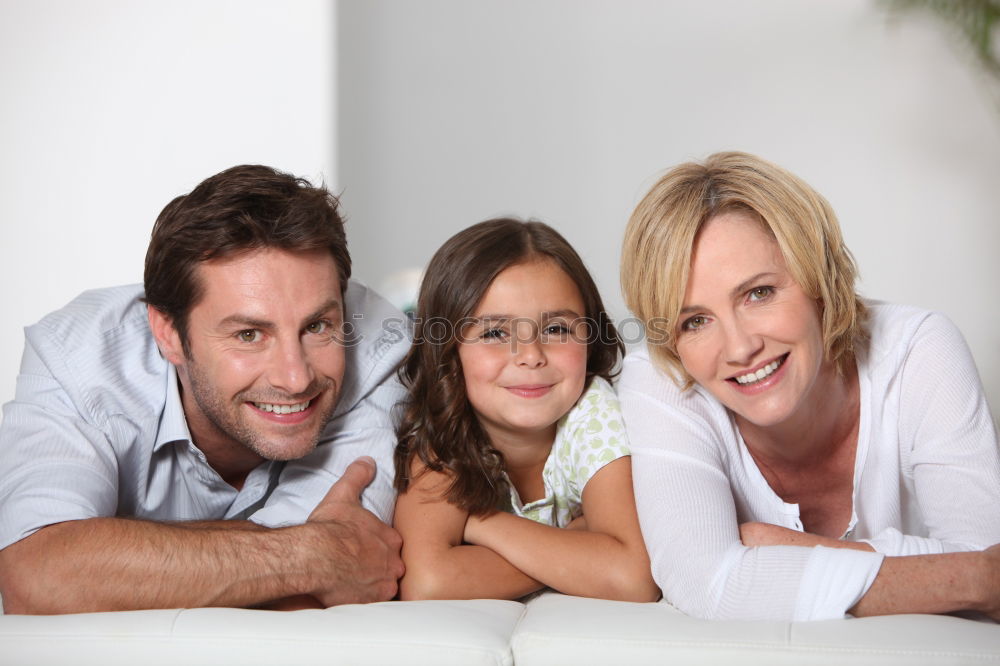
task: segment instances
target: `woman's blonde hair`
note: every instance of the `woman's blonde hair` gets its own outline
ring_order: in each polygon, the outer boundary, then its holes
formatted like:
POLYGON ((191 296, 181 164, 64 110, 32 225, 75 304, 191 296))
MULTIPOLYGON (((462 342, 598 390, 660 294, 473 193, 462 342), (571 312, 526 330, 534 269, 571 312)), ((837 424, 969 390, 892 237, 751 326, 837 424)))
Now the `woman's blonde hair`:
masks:
POLYGON ((664 370, 671 371, 687 388, 694 382, 681 364, 676 347, 678 318, 686 291, 694 243, 701 227, 709 220, 722 213, 742 211, 758 218, 777 242, 791 274, 802 290, 820 304, 824 345, 827 358, 843 369, 867 336, 865 329, 867 311, 855 290, 856 263, 843 241, 837 218, 828 202, 805 182, 784 169, 751 154, 736 152, 714 153, 702 163, 688 162, 669 170, 639 203, 628 222, 622 249, 621 274, 622 289, 627 306, 643 323, 651 356, 664 370))

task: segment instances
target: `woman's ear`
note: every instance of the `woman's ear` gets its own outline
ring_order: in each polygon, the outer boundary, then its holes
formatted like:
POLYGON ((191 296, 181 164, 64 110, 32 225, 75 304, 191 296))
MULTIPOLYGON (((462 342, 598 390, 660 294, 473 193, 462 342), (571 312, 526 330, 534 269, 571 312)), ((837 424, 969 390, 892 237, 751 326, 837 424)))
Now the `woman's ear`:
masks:
POLYGON ((147 305, 147 311, 150 329, 162 356, 172 364, 176 366, 183 365, 185 358, 184 351, 180 336, 171 318, 158 309, 151 305, 147 305))

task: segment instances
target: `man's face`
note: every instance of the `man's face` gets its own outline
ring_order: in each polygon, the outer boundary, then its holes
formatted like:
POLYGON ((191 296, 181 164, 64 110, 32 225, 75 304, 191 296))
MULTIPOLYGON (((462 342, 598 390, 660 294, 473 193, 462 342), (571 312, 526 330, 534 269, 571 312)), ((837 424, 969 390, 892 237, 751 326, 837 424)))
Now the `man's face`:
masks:
POLYGON ((342 384, 345 362, 342 334, 343 304, 336 263, 327 252, 291 252, 275 249, 262 249, 200 264, 197 277, 204 288, 203 298, 190 310, 188 322, 188 352, 170 360, 177 366, 186 418, 196 444, 225 479, 228 472, 244 474, 263 459, 286 460, 300 458, 315 448, 322 430, 332 416, 342 384))

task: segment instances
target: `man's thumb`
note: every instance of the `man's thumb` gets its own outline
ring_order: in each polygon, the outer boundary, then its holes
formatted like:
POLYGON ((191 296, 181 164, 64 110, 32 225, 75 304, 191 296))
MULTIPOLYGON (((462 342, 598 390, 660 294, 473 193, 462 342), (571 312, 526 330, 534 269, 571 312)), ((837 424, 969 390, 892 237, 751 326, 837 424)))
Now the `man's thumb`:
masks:
POLYGON ((348 466, 340 479, 334 483, 326 497, 326 501, 358 501, 362 492, 374 479, 377 469, 375 461, 370 457, 364 456, 355 460, 348 466))

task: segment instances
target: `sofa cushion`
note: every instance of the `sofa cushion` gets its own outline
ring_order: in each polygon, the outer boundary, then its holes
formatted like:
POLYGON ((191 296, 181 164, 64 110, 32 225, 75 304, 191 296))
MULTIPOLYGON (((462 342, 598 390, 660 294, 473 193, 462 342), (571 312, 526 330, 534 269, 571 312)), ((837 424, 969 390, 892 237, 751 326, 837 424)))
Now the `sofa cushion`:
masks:
POLYGON ((667 603, 631 603, 594 600, 549 593, 531 600, 513 636, 514 662, 519 666, 546 665, 555 663, 586 664, 624 663, 631 664, 702 664, 737 663, 741 666, 795 664, 969 664, 1000 663, 1000 625, 946 616, 900 615, 871 618, 795 623, 764 621, 707 621, 685 616, 667 603))
POLYGON ((133 663, 149 666, 204 663, 252 665, 295 664, 480 664, 493 666, 511 664, 510 637, 525 606, 513 601, 478 600, 458 602, 441 601, 397 602, 341 606, 328 609, 281 612, 219 608, 96 613, 55 616, 4 616, 0 622, 0 664, 61 664, 97 665, 133 663))

